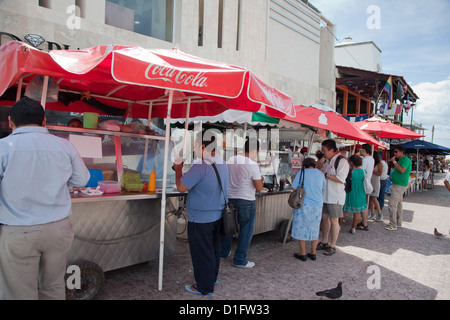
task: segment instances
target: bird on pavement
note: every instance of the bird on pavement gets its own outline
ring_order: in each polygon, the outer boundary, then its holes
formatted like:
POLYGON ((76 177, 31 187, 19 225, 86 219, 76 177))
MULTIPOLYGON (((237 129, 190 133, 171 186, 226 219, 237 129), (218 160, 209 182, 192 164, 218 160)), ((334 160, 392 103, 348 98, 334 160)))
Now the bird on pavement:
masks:
POLYGON ((438 232, 437 228, 434 228, 434 235, 439 238, 445 237, 445 235, 441 234, 443 233, 438 232))
POLYGON ((330 299, 337 299, 341 297, 342 295, 342 282, 339 282, 337 287, 332 289, 316 292, 317 297, 318 296, 322 296, 326 297, 330 299))

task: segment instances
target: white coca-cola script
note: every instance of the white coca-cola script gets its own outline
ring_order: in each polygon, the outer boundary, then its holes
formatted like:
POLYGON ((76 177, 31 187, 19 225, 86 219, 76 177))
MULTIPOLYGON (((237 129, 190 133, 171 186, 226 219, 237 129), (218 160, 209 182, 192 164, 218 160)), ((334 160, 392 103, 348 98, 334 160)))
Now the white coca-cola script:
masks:
POLYGON ((207 82, 208 78, 204 76, 206 74, 202 72, 187 72, 179 70, 169 67, 159 66, 161 65, 150 64, 147 68, 145 72, 145 77, 150 80, 161 80, 173 83, 188 85, 201 88, 207 86, 207 82))

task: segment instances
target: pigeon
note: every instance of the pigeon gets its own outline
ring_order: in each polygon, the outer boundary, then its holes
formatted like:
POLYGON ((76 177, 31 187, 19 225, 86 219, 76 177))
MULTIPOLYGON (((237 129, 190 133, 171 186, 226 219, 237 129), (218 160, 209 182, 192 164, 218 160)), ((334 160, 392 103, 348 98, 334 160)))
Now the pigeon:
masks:
POLYGON ((342 295, 342 282, 339 282, 337 287, 333 289, 326 290, 317 292, 316 293, 317 296, 322 296, 326 297, 330 299, 337 299, 341 297, 342 295))
POLYGON ((445 237, 446 236, 441 233, 439 232, 438 231, 435 227, 434 229, 434 235, 439 238, 445 237))

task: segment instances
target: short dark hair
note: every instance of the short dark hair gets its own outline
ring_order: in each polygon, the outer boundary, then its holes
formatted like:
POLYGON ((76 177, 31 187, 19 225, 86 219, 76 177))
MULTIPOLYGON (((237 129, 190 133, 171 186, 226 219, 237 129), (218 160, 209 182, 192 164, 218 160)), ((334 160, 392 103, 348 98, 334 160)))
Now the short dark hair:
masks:
POLYGON ((334 140, 329 139, 322 142, 322 147, 326 147, 329 150, 334 150, 332 151, 336 152, 338 151, 336 143, 334 140))
POLYGON ((316 163, 315 159, 309 157, 305 159, 304 158, 303 164, 303 168, 316 168, 316 163))
POLYGON ((244 152, 247 153, 251 152, 251 151, 255 150, 255 146, 258 153, 260 149, 260 144, 258 139, 252 138, 254 139, 247 139, 244 146, 244 152))
POLYGON ((405 150, 403 146, 399 145, 395 147, 394 150, 398 150, 400 152, 404 153, 404 149, 405 150))
POLYGON ((363 144, 362 147, 363 151, 364 149, 366 153, 370 155, 372 155, 372 148, 370 144, 363 144))
POLYGON ((14 104, 11 108, 10 116, 12 121, 16 127, 19 127, 29 125, 37 125, 41 126, 45 118, 45 113, 44 109, 40 103, 32 99, 25 96, 14 104))
POLYGON ((356 155, 352 155, 349 159, 349 161, 351 161, 354 165, 358 167, 362 165, 362 160, 360 156, 356 155))

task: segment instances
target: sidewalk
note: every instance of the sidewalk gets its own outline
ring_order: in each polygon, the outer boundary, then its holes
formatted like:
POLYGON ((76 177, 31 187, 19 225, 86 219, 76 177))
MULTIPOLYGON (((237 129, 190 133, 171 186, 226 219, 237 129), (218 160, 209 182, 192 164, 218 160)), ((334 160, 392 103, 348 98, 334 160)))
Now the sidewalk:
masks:
POLYGON ((297 241, 288 242, 284 247, 278 240, 278 230, 254 236, 249 252, 249 259, 257 264, 251 269, 241 269, 233 267, 232 256, 221 263, 219 282, 212 296, 203 297, 185 292, 184 285, 194 283, 192 265, 187 242, 177 241, 176 255, 165 258, 163 290, 158 292, 158 260, 148 263, 108 272, 103 290, 96 296, 96 300, 197 300, 201 301, 220 300, 320 300, 314 292, 335 287, 339 281, 343 281, 343 295, 341 300, 416 300, 443 300, 450 299, 450 236, 443 238, 436 238, 433 234, 434 228, 447 235, 450 233, 450 193, 445 188, 443 181, 446 174, 435 174, 435 188, 426 192, 415 193, 404 198, 404 219, 403 228, 393 231, 384 230, 388 215, 387 202, 383 211, 385 223, 369 222, 369 231, 359 231, 354 235, 349 233, 352 218, 348 217, 342 226, 336 254, 330 257, 325 256, 318 250, 317 260, 303 262, 294 258, 293 254, 298 251, 297 241), (376 283, 380 280, 378 289, 376 283))

